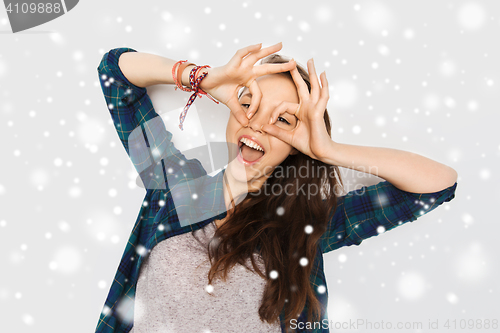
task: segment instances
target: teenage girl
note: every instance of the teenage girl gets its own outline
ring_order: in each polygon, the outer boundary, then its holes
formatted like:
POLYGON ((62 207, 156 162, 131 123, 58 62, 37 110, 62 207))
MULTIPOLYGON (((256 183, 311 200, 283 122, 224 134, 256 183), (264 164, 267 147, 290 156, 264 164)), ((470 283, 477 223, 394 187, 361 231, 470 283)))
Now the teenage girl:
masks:
MULTIPOLYGON (((330 96, 325 72, 318 79, 312 58, 307 63, 307 70, 294 61, 277 54, 283 46, 279 43, 263 49, 261 43, 238 50, 224 67, 204 67, 126 48, 112 49, 104 55, 98 69, 102 89, 119 138, 137 169, 146 188, 146 194, 95 332, 289 332, 328 332, 327 302, 328 294, 323 267, 323 254, 343 246, 358 245, 365 239, 411 221, 454 198, 458 173, 450 167, 417 154, 395 149, 344 144, 332 141, 330 121, 326 107, 330 96), (172 134, 166 130, 145 89, 154 84, 172 84, 197 95, 193 97, 206 95, 227 106, 229 114, 226 133, 229 156, 227 167, 214 176, 208 176, 197 159, 187 159, 171 142, 172 134), (341 195, 342 183, 339 166, 380 176, 385 181, 341 195)), ((183 112, 179 122, 190 115, 183 112)))

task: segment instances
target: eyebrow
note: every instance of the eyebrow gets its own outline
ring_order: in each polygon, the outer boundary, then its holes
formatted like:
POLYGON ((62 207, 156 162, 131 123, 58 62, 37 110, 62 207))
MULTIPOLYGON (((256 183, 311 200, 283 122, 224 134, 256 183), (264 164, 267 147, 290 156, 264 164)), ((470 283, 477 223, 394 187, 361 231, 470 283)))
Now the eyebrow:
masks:
POLYGON ((240 98, 247 95, 251 97, 252 97, 252 93, 251 93, 249 89, 248 91, 248 87, 243 87, 243 91, 242 89, 239 96, 238 94, 238 98, 240 98), (246 91, 246 92, 244 95, 243 92, 246 91))
POLYGON ((248 96, 247 95, 251 97, 252 97, 252 95, 248 90, 247 92, 241 95, 240 98, 244 96, 248 96))
MULTIPOLYGON (((246 93, 241 95, 239 98, 241 98, 248 95, 248 96, 252 97, 252 95, 248 90, 246 93)), ((290 116, 294 116, 297 120, 298 118, 293 114, 291 114, 287 112, 284 112, 290 115, 290 116)))

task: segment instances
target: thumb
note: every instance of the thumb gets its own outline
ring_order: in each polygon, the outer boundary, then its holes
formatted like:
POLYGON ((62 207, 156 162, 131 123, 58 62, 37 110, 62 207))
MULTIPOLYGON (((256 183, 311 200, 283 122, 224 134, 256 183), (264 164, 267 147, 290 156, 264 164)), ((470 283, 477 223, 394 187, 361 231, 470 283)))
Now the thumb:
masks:
POLYGON ((271 124, 264 124, 261 128, 262 130, 271 135, 276 137, 281 140, 291 145, 292 136, 289 132, 282 129, 275 125, 271 124))

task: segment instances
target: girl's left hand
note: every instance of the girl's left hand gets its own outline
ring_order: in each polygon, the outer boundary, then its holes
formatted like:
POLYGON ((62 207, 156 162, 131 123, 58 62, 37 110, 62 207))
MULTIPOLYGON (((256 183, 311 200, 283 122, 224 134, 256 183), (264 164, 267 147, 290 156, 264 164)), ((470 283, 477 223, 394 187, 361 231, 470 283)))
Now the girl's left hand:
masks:
POLYGON ((266 124, 262 126, 262 130, 289 144, 298 150, 314 159, 321 160, 326 157, 331 144, 332 140, 327 131, 324 119, 324 115, 329 97, 329 90, 325 72, 321 73, 320 77, 322 85, 321 88, 318 80, 314 66, 314 62, 311 58, 307 64, 308 69, 311 82, 311 90, 310 94, 306 83, 300 75, 296 66, 291 71, 292 77, 296 85, 300 101, 299 104, 286 102, 282 102, 272 113, 270 123, 280 115, 285 112, 295 115, 298 119, 296 127, 292 130, 286 130, 271 124, 266 124))

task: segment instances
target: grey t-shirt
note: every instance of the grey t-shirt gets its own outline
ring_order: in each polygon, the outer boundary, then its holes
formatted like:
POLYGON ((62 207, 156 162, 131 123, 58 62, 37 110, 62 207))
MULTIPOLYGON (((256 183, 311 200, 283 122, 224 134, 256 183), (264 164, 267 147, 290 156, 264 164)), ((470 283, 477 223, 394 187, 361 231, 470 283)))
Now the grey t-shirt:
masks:
MULTIPOLYGON (((203 245, 189 232, 169 238, 157 244, 142 264, 136 291, 133 333, 198 332, 202 333, 237 332, 282 332, 278 321, 272 325, 261 321, 258 312, 266 281, 256 273, 250 271, 241 265, 234 266, 229 272, 228 278, 225 282, 219 277, 212 283, 213 291, 208 286, 207 274, 210 267, 206 245, 215 233, 215 225, 213 222, 194 232, 203 245)), ((254 256, 261 271, 265 273, 262 259, 255 252, 254 256)), ((253 268, 249 258, 246 266, 253 268)))

